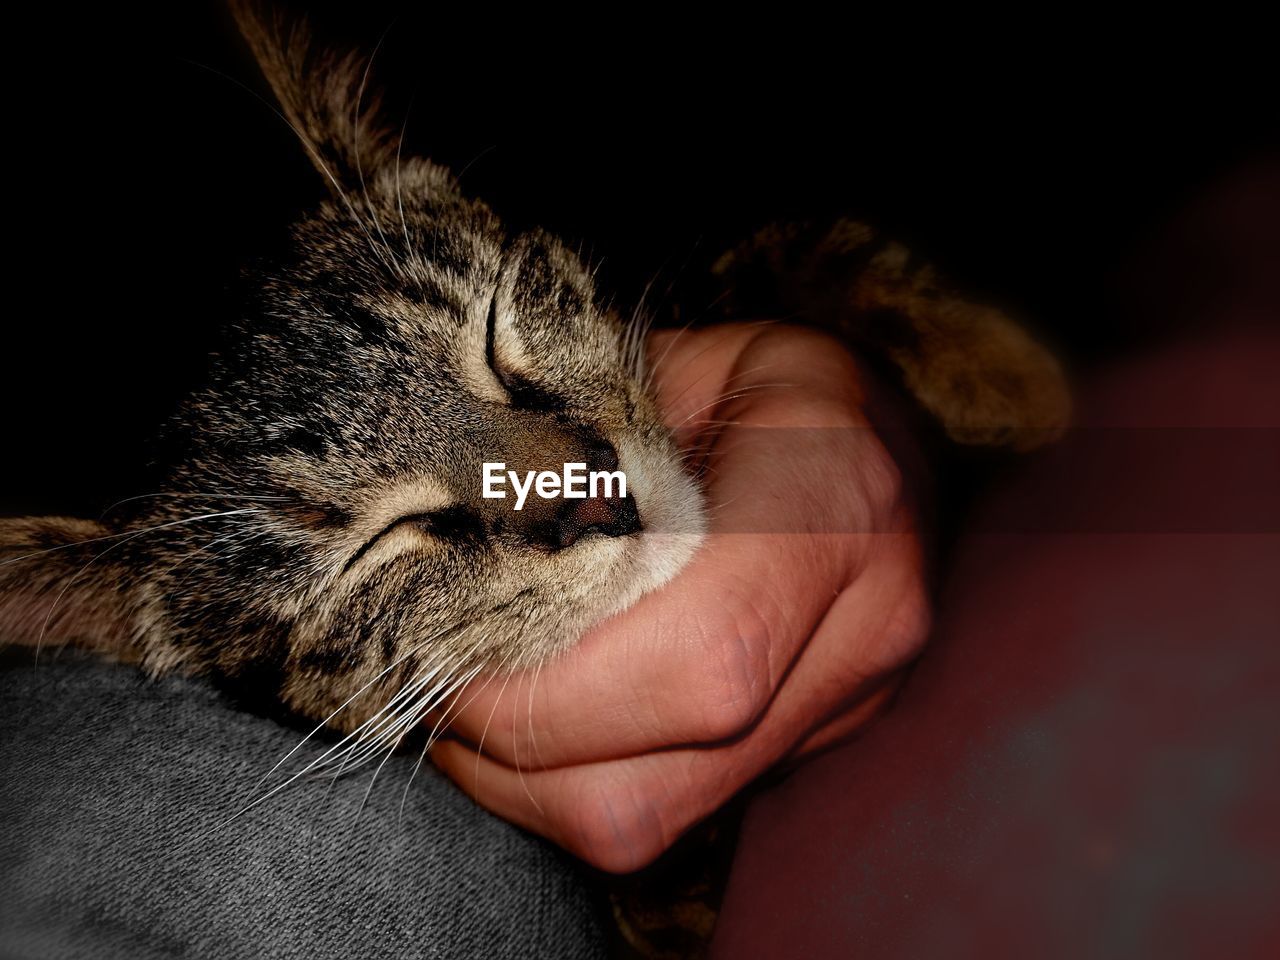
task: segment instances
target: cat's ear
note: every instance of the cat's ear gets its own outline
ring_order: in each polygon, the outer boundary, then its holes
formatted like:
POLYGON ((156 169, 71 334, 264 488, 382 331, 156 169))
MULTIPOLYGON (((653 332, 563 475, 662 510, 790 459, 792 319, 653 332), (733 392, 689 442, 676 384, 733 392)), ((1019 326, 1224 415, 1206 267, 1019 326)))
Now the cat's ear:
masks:
POLYGON ((381 120, 381 96, 369 85, 369 58, 354 53, 329 50, 317 45, 305 20, 288 21, 277 12, 265 9, 261 0, 232 0, 231 8, 241 32, 278 101, 281 112, 296 132, 311 160, 337 195, 395 159, 398 140, 392 128, 381 120))
POLYGON ((130 639, 135 605, 130 601, 133 580, 110 553, 124 536, 97 522, 64 517, 34 517, 30 518, 0 518, 0 645, 16 644, 54 646, 72 643, 105 652, 118 650, 130 639))

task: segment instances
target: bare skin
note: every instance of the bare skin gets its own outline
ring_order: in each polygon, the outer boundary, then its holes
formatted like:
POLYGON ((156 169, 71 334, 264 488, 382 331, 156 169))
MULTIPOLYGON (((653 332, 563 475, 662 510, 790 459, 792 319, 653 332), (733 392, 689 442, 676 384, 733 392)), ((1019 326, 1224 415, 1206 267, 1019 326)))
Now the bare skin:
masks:
POLYGON ((924 641, 929 622, 921 539, 903 475, 868 421, 868 380, 851 355, 826 335, 794 328, 740 324, 694 332, 656 334, 649 345, 663 409, 686 443, 711 441, 708 482, 713 535, 677 580, 589 633, 573 651, 533 673, 473 686, 460 697, 453 739, 437 743, 431 755, 441 768, 489 810, 551 840, 600 869, 624 873, 647 865, 692 826, 774 765, 812 753, 859 728, 875 715, 924 641), (778 457, 772 445, 752 441, 762 427, 834 428, 817 464, 778 457))

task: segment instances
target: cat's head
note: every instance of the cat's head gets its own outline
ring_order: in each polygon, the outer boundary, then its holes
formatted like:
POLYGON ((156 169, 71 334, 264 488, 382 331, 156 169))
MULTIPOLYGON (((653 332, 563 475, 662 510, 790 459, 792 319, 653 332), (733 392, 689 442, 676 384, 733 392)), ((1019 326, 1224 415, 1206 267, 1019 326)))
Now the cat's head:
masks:
POLYGON ((303 31, 245 16, 246 33, 283 110, 333 195, 295 228, 290 254, 247 281, 251 292, 205 388, 189 399, 170 431, 171 479, 163 495, 137 500, 128 523, 116 528, 51 519, 7 521, 1 614, 9 632, 62 640, 114 631, 120 640, 94 639, 158 667, 191 666, 233 675, 274 676, 285 702, 312 715, 325 715, 379 675, 401 685, 438 668, 440 678, 478 666, 528 666, 568 646, 588 627, 672 577, 695 550, 703 525, 701 502, 645 383, 642 339, 603 303, 588 269, 564 244, 542 232, 510 234, 484 204, 464 196, 447 170, 402 154, 365 82, 365 61, 317 52, 303 31), (562 471, 567 462, 626 474, 627 497, 543 498, 531 491, 520 511, 509 483, 505 499, 486 498, 483 464, 499 462, 515 472, 562 471))

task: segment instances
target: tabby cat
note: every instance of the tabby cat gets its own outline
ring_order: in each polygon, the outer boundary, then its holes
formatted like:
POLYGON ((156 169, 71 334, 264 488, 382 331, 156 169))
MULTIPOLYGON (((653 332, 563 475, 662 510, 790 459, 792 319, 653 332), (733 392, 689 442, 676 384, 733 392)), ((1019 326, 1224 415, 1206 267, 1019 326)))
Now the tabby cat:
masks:
MULTIPOLYGON (((169 430, 171 457, 162 494, 135 499, 110 520, 27 518, 0 520, 0 638, 37 646, 73 644, 139 664, 154 674, 177 670, 268 689, 291 710, 386 746, 479 671, 528 667, 566 648, 590 626, 671 579, 696 551, 706 526, 702 500, 648 388, 642 333, 608 308, 587 267, 562 242, 544 232, 509 233, 486 204, 465 196, 447 169, 405 155, 367 80, 366 60, 318 48, 302 24, 287 25, 240 4, 236 16, 280 107, 333 195, 294 227, 290 254, 252 281, 251 306, 232 322, 232 346, 215 357, 209 382, 185 402, 169 430), (519 471, 557 469, 569 461, 626 472, 627 497, 529 501, 523 512, 481 496, 480 465, 495 460, 519 471)), ((1056 429, 1065 409, 1056 368, 1046 354, 1001 314, 950 295, 930 270, 865 226, 843 222, 832 228, 770 227, 721 260, 717 268, 746 310, 770 300, 886 351, 919 401, 963 442, 1009 442, 1029 423, 1056 429)))

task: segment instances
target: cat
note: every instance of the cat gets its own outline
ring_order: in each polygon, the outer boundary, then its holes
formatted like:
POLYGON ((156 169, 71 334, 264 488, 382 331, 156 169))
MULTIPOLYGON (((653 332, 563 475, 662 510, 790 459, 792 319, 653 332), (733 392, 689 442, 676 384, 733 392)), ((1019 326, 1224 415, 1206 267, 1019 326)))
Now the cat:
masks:
MULTIPOLYGON (((368 61, 317 47, 303 23, 287 24, 243 1, 232 7, 279 106, 332 195, 293 228, 291 252, 258 277, 205 386, 186 400, 167 432, 167 480, 161 493, 133 500, 108 521, 53 517, 0 519, 0 638, 13 644, 78 646, 162 672, 204 673, 233 687, 262 689, 290 710, 346 732, 364 729, 386 746, 479 672, 530 667, 569 647, 587 628, 669 581, 693 557, 707 529, 707 510, 649 388, 641 327, 626 324, 596 288, 592 272, 562 241, 540 230, 511 234, 484 202, 467 197, 447 169, 406 155, 368 80, 368 61), (575 463, 627 475, 628 495, 576 501, 532 498, 522 511, 481 496, 481 464, 498 461, 523 474, 575 463)), ((816 299, 816 321, 888 351, 915 396, 962 442, 1015 442, 1027 421, 1057 430, 1064 406, 1053 360, 1003 315, 949 295, 931 272, 865 227, 843 220, 833 228, 770 227, 724 258, 716 269, 740 295, 767 286, 780 307, 816 299)))
POLYGON ((73 643, 138 663, 152 674, 181 670, 260 686, 267 676, 288 709, 349 729, 366 719, 382 689, 440 691, 483 666, 527 667, 562 650, 588 627, 670 579, 695 550, 704 524, 701 498, 645 385, 640 344, 598 295, 586 266, 560 240, 539 231, 510 236, 486 204, 464 197, 451 174, 427 160, 401 156, 374 94, 360 95, 365 65, 354 56, 334 56, 314 47, 303 24, 287 26, 240 4, 237 14, 279 104, 334 196, 295 227, 289 258, 253 283, 251 312, 237 319, 230 348, 214 359, 209 384, 186 401, 166 437, 173 456, 163 494, 134 501, 126 517, 109 523, 60 518, 7 519, 0 528, 0 622, 5 640, 45 645, 73 643), (561 469, 567 461, 626 471, 626 498, 530 500, 521 511, 481 496, 481 464, 490 460, 521 470, 561 469))

